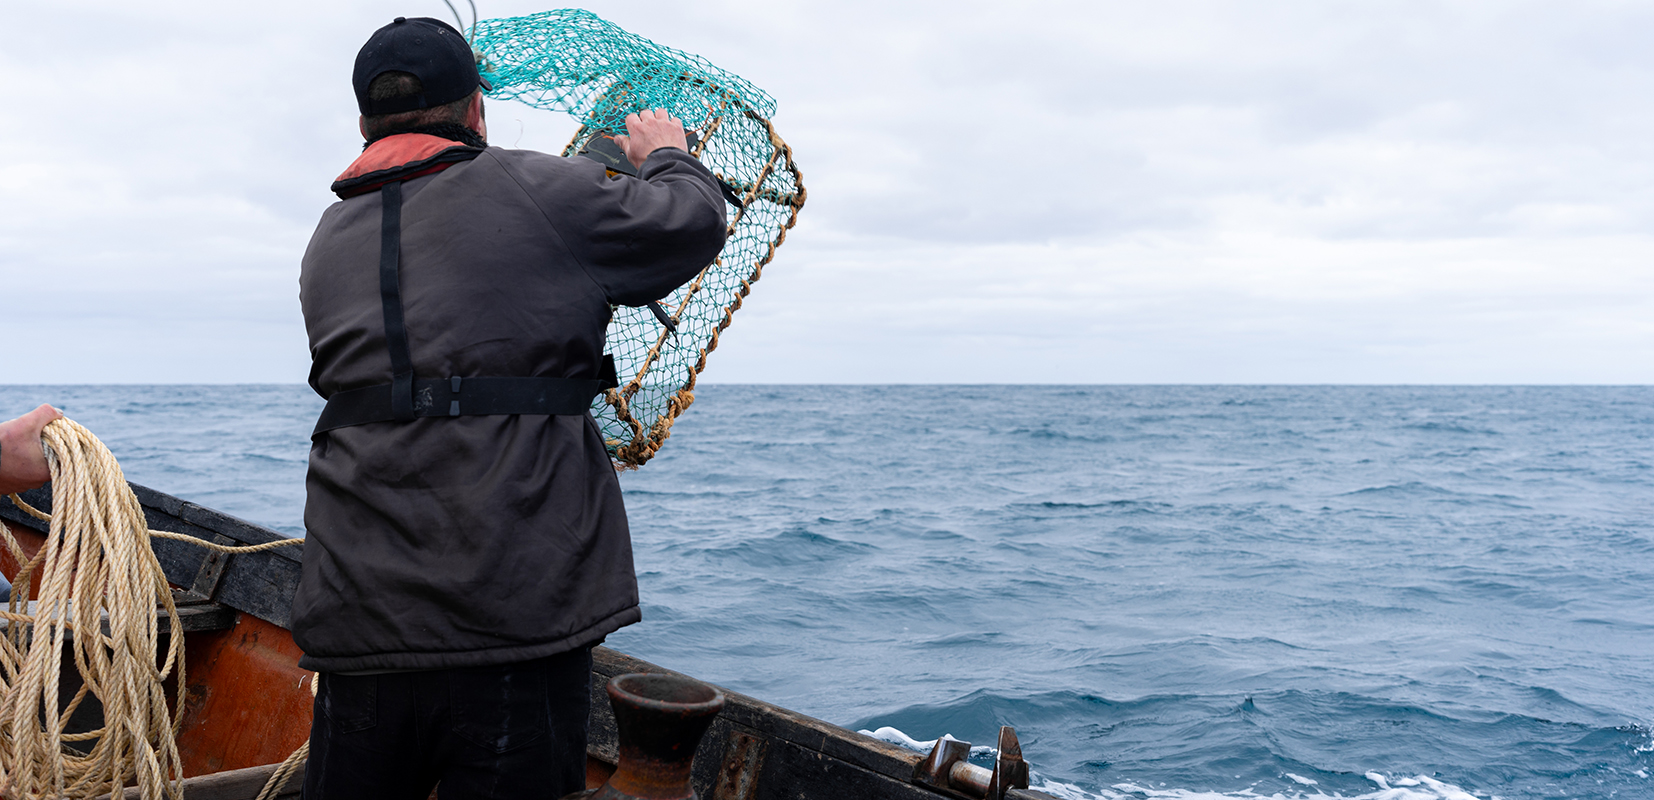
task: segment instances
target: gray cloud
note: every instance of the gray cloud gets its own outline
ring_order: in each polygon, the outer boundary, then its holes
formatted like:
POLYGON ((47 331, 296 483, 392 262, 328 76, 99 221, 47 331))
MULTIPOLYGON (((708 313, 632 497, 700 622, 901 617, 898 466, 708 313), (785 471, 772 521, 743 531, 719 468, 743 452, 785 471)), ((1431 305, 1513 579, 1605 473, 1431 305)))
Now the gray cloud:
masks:
MULTIPOLYGON (((812 197, 799 226, 718 351, 709 380, 1642 381, 1654 379, 1647 265, 1654 254, 1654 90, 1654 9, 1618 2, 1165 2, 909 3, 723 2, 601 2, 592 10, 640 34, 705 56, 768 89, 781 103, 776 125, 797 151, 812 197)), ((0 142, 0 336, 41 357, 7 356, 5 381, 302 381, 308 364, 296 302, 296 266, 332 178, 359 151, 347 74, 365 34, 397 14, 446 15, 440 1, 254 6, 223 3, 62 2, 10 9, 0 80, 14 94, 0 142)), ((496 102, 488 112, 495 144, 557 150, 574 126, 556 115, 496 102)), ((526 2, 482 3, 489 17, 544 10, 526 2)))

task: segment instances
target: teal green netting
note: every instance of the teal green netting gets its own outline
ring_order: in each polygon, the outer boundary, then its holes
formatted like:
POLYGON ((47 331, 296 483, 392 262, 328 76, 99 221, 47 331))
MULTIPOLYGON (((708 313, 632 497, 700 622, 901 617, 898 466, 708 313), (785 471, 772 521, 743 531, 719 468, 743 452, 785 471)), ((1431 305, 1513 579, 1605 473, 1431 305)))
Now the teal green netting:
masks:
POLYGON ((673 419, 689 405, 696 378, 732 316, 795 220, 806 195, 790 151, 768 122, 776 107, 773 99, 750 83, 694 55, 667 48, 627 32, 584 10, 563 9, 522 17, 481 21, 473 27, 472 43, 494 98, 518 100, 531 106, 570 113, 583 124, 563 155, 573 155, 594 134, 623 132, 625 115, 648 108, 665 108, 701 137, 692 150, 744 203, 728 205, 730 235, 719 259, 660 303, 679 328, 674 336, 645 308, 618 307, 607 333, 607 349, 615 358, 622 387, 596 399, 592 409, 616 462, 635 467, 651 458, 668 435, 673 419))

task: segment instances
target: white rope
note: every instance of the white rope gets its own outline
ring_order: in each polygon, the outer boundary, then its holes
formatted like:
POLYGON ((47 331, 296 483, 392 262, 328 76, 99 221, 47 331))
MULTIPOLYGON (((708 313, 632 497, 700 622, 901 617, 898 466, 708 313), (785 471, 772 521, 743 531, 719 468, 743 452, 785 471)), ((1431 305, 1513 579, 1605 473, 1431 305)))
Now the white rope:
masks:
MULTIPOLYGON (((124 785, 134 782, 142 800, 181 799, 182 769, 176 739, 185 706, 184 637, 170 587, 149 543, 152 536, 184 541, 222 552, 255 552, 301 541, 285 540, 247 547, 226 547, 181 534, 148 530, 142 509, 112 454, 94 435, 72 420, 60 419, 48 424, 41 435, 52 477, 53 513, 44 514, 11 495, 21 509, 51 524, 43 548, 30 560, 3 524, 4 545, 19 565, 0 641, 0 794, 19 800, 77 800, 121 792, 124 785), (71 715, 91 696, 103 707, 103 726, 77 735, 66 732, 71 715), (65 647, 69 647, 83 686, 59 713, 60 663, 65 647), (164 609, 170 623, 164 660, 156 664, 160 642, 157 608, 164 609), (176 710, 169 712, 163 682, 176 671, 176 710), (37 600, 29 610, 27 599, 36 585, 37 600)), ((307 744, 282 764, 259 798, 271 798, 304 758, 307 744)))

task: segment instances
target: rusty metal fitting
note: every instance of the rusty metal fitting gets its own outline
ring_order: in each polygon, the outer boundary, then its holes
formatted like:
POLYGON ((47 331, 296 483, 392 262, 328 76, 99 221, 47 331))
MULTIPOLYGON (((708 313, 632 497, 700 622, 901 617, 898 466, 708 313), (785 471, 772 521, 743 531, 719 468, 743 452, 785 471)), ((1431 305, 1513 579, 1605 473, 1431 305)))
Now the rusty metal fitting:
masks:
POLYGON ((1010 788, 1028 788, 1029 767, 1022 757, 1020 744, 1012 727, 1004 726, 1000 728, 996 763, 992 770, 968 762, 971 743, 944 737, 938 740, 929 755, 917 765, 913 781, 958 796, 979 800, 1001 800, 1010 788))
POLYGON ((570 797, 587 797, 591 800, 696 800, 690 781, 693 758, 704 733, 725 704, 724 696, 714 686, 680 675, 633 673, 614 677, 607 685, 619 737, 619 756, 617 768, 602 787, 570 797))

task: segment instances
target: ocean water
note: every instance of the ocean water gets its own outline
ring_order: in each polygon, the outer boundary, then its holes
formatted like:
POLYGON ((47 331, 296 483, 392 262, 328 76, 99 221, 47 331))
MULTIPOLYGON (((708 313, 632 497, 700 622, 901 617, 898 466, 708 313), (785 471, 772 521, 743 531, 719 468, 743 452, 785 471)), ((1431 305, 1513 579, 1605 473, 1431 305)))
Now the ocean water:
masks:
MULTIPOLYGON (((610 637, 611 646, 728 687, 891 740, 915 745, 945 735, 989 745, 1001 723, 1016 726, 1039 788, 1066 798, 1361 798, 1383 800, 1654 797, 1654 387, 706 386, 656 461, 621 478, 631 516, 645 621, 610 637)), ((134 481, 300 535, 306 434, 321 404, 304 386, 0 387, 0 415, 13 416, 39 400, 60 403, 110 445, 134 481)))

